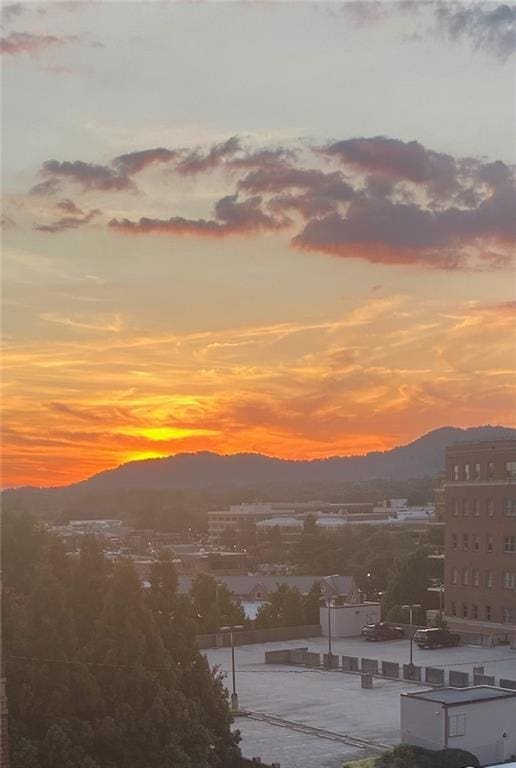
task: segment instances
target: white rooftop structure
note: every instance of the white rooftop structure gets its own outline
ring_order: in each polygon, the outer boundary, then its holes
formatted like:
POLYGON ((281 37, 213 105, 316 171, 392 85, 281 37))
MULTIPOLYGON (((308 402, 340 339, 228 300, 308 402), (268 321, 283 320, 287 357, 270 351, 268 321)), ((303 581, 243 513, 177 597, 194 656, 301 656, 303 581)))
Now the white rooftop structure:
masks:
POLYGON ((294 528, 303 529, 303 522, 293 517, 273 517, 256 523, 256 528, 271 528, 275 527, 286 528, 294 528))

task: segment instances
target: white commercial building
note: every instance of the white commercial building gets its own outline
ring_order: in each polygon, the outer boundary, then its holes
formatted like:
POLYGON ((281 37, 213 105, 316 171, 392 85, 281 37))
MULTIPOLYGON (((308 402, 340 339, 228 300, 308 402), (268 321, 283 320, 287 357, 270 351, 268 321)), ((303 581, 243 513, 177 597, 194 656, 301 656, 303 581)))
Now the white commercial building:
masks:
POLYGON ((331 626, 331 636, 335 638, 359 636, 364 625, 375 623, 381 621, 381 607, 379 603, 346 603, 342 605, 336 605, 330 600, 330 606, 321 606, 320 611, 320 619, 321 631, 323 636, 328 636, 329 629, 331 626))
POLYGON ((455 748, 469 751, 476 756, 482 765, 486 765, 507 760, 516 754, 516 691, 489 686, 477 686, 464 688, 437 688, 401 694, 401 742, 431 749, 455 748))

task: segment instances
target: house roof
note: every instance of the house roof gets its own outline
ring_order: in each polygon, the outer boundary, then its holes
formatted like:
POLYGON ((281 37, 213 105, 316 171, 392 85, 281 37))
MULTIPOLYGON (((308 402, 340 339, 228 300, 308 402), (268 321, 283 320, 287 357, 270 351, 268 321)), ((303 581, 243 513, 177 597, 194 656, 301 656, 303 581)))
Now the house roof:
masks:
MULTIPOLYGON (((217 576, 217 581, 226 585, 230 591, 237 595, 248 595, 256 589, 271 591, 276 589, 279 584, 286 584, 291 587, 296 587, 302 593, 308 593, 315 582, 321 582, 323 595, 331 595, 352 594, 354 587, 354 579, 350 576, 342 575, 326 576, 315 576, 275 575, 271 576, 255 575, 230 575, 226 576, 217 576)), ((185 576, 178 576, 178 591, 184 593, 190 590, 193 577, 185 576)))
POLYGON ((490 686, 481 685, 462 688, 445 687, 401 694, 413 698, 422 699, 441 703, 446 706, 452 706, 491 700, 509 698, 516 698, 516 691, 490 686))

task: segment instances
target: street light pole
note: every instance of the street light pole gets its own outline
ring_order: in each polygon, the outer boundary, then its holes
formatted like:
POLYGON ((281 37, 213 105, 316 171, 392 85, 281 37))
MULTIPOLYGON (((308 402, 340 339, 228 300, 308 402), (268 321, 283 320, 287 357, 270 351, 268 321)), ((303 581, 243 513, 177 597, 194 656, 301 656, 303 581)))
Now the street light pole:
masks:
POLYGON ((329 663, 331 664, 332 649, 331 640, 331 604, 329 596, 327 601, 328 611, 328 647, 329 663))
POLYGON ((240 625, 221 627, 220 632, 230 632, 231 651, 232 671, 232 684, 231 705, 231 709, 234 713, 238 711, 238 696, 236 690, 236 676, 235 657, 234 634, 234 630, 242 630, 244 627, 240 625))
POLYGON ((403 609, 409 610, 409 625, 410 647, 410 667, 413 668, 413 608, 421 608, 421 604, 409 604, 407 605, 403 605, 402 608, 403 609))

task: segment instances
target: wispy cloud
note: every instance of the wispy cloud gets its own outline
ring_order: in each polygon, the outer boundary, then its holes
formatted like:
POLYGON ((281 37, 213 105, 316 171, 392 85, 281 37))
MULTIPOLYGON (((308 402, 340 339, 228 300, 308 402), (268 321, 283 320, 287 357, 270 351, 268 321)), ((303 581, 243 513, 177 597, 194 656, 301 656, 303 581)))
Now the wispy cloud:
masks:
POLYGON ((36 34, 24 32, 11 32, 7 36, 0 38, 0 53, 11 56, 26 54, 34 56, 49 48, 64 45, 68 43, 76 41, 78 38, 74 36, 68 36, 62 37, 46 34, 36 34))

